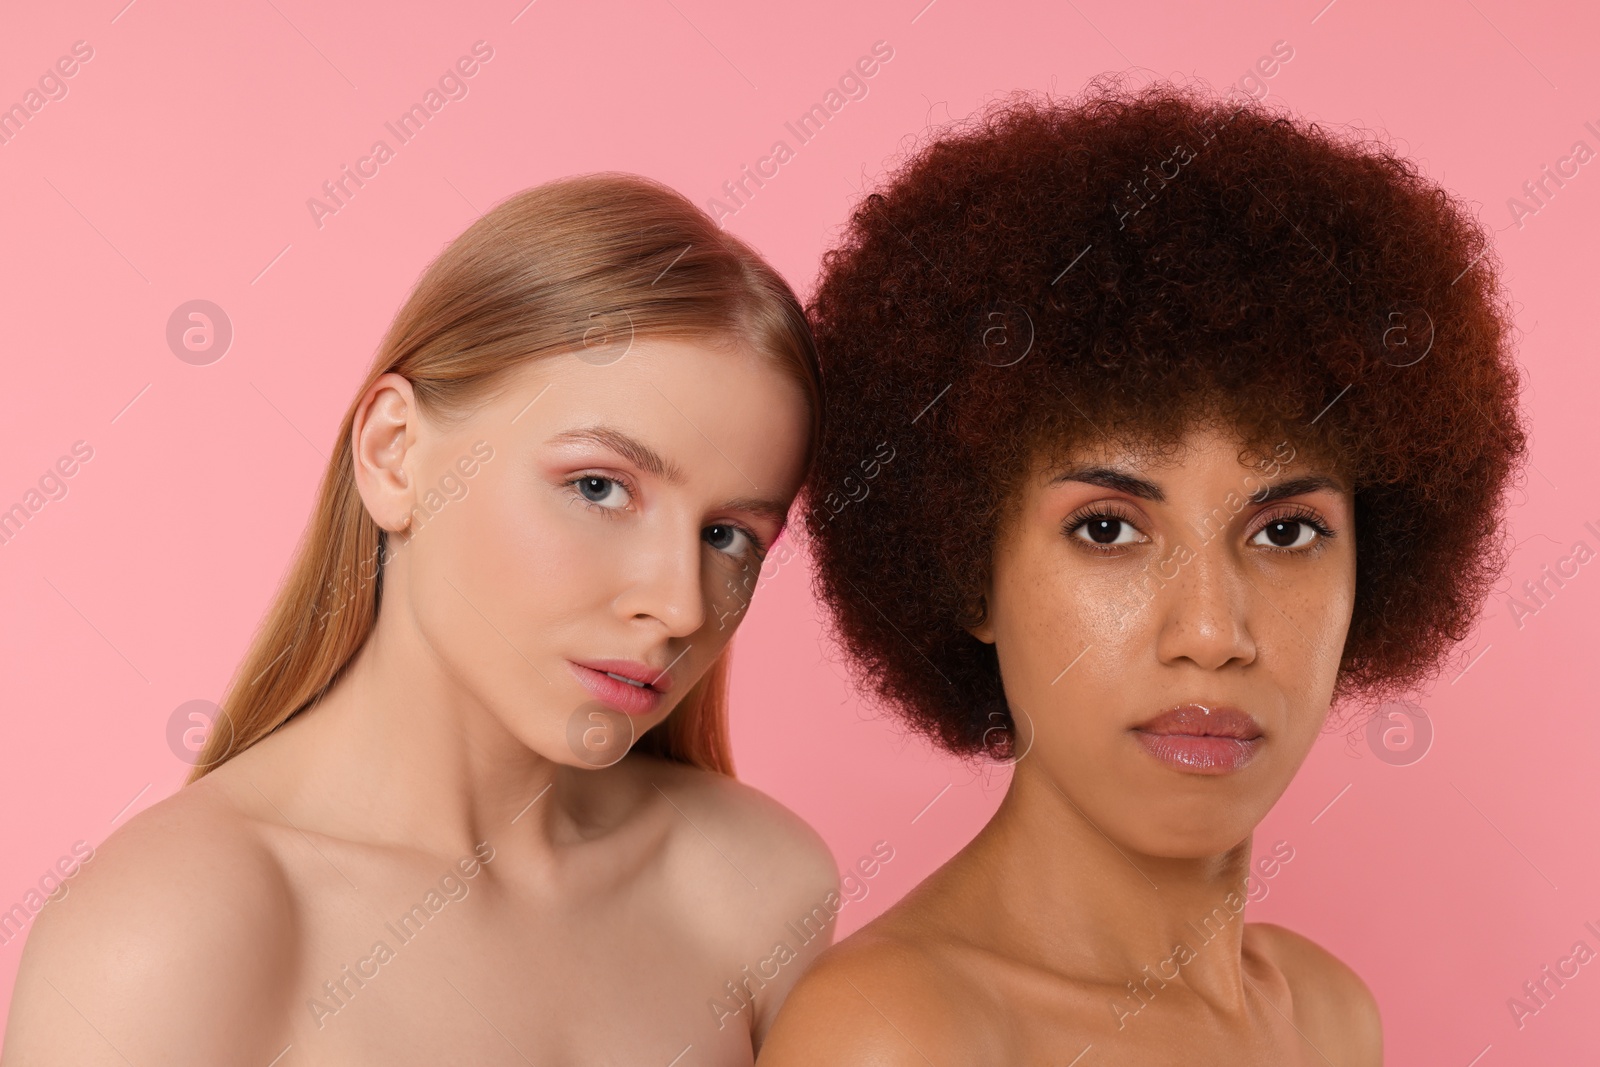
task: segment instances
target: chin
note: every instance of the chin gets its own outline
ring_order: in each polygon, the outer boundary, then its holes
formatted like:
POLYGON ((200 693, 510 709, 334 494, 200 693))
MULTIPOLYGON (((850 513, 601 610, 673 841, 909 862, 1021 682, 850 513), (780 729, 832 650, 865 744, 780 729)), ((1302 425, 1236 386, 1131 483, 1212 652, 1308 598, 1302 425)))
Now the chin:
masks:
POLYGON ((519 749, 527 750, 538 756, 556 763, 578 763, 569 749, 563 731, 565 719, 553 710, 521 708, 510 709, 490 708, 493 720, 509 736, 508 741, 519 749))
POLYGON ((1254 831, 1254 825, 1221 827, 1215 826, 1191 832, 1146 833, 1126 841, 1127 846, 1144 855, 1157 858, 1179 860, 1199 860, 1222 855, 1234 849, 1254 831))
POLYGON ((1242 798, 1196 799, 1192 797, 1174 797, 1159 803, 1150 803, 1147 796, 1144 803, 1132 802, 1127 807, 1140 814, 1122 823, 1126 833, 1120 838, 1127 846, 1149 856, 1176 859, 1197 859, 1224 854, 1236 847, 1253 833, 1269 806, 1250 803, 1242 798))

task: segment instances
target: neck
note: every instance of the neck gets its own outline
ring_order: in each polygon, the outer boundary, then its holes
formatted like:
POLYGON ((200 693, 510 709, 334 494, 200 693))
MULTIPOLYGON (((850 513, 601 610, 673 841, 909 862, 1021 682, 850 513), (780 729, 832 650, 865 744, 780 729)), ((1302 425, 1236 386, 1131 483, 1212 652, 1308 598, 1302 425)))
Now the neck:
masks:
MULTIPOLYGON (((451 860, 470 853, 483 840, 496 847, 513 839, 519 851, 548 854, 573 835, 574 825, 612 822, 629 797, 618 772, 565 766, 543 757, 512 733, 495 713, 447 669, 414 624, 402 578, 387 573, 384 600, 372 634, 341 675, 319 701, 283 727, 273 760, 257 760, 249 777, 290 820, 331 835, 425 850, 451 860)), ((542 685, 536 677, 529 691, 529 706, 537 707, 542 685)))
POLYGON ((1118 988, 1112 1009, 1121 1018, 1159 1000, 1162 988, 1179 982, 1221 1009, 1243 1005, 1243 912, 1251 846, 1249 837, 1222 854, 1198 858, 1170 858, 1143 854, 1108 837, 1050 777, 1041 763, 1018 763, 1009 790, 994 818, 970 847, 974 867, 993 881, 992 898, 1004 901, 1004 908, 984 908, 1000 950, 1032 964, 1118 988))

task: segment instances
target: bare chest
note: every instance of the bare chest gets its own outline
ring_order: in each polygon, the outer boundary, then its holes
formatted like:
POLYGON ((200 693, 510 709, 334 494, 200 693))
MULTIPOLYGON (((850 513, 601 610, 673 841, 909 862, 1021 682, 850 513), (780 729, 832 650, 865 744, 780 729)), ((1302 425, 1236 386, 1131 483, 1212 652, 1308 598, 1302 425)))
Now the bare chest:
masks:
POLYGON ((743 962, 703 936, 704 927, 664 903, 675 897, 647 880, 575 900, 526 899, 484 879, 457 876, 420 883, 414 876, 382 878, 370 870, 314 880, 303 898, 292 974, 285 975, 281 1067, 303 1064, 677 1064, 751 1065, 750 1008, 727 996, 728 982, 740 978, 743 962))
POLYGON ((1146 983, 1136 993, 1107 985, 1070 983, 1054 979, 1027 980, 1014 975, 992 976, 963 1028, 967 1054, 951 1061, 1089 1066, 1136 1065, 1171 1062, 1176 1054, 1194 1067, 1296 1067, 1325 1063, 1323 1053, 1334 1054, 1332 1049, 1319 1050, 1293 1025, 1291 1004, 1262 990, 1252 993, 1239 1013, 1220 1015, 1191 992, 1172 983, 1161 989, 1146 983))

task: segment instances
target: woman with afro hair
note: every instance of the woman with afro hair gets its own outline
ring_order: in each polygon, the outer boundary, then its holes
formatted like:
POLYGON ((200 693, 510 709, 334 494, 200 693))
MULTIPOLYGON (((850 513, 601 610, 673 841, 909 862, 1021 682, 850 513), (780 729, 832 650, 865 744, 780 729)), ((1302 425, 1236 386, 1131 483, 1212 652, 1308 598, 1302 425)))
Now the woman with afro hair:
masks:
POLYGON ((856 208, 808 306, 824 366, 828 433, 807 491, 807 527, 821 597, 863 689, 947 751, 1013 765, 1002 805, 973 841, 887 912, 823 956, 791 994, 761 1055, 761 1065, 1165 1064, 1381 1064, 1380 1015, 1365 983, 1327 950, 1278 925, 1244 922, 1243 910, 1294 852, 1289 841, 1252 850, 1252 834, 1299 769, 1333 708, 1369 707, 1431 680, 1472 624, 1507 555, 1503 505, 1526 449, 1509 311, 1485 232, 1463 205, 1380 142, 1347 138, 1253 102, 1163 82, 1133 90, 1107 76, 1072 101, 1015 95, 929 141, 856 208))

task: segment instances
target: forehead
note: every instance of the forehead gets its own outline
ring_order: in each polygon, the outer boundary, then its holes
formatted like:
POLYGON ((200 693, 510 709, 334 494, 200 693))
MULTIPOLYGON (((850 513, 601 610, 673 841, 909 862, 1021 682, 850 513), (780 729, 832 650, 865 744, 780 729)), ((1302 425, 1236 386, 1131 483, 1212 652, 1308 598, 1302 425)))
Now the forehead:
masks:
POLYGON ((666 463, 696 478, 731 473, 746 488, 792 495, 797 486, 810 423, 804 392, 774 358, 735 338, 686 339, 643 337, 612 349, 555 354, 530 361, 519 369, 483 416, 504 424, 515 436, 558 441, 570 431, 614 430, 653 449, 666 463))
POLYGON ((638 410, 641 403, 677 408, 684 417, 693 409, 716 409, 722 424, 768 411, 781 418, 792 403, 806 404, 804 393, 776 359, 736 336, 710 335, 702 337, 626 336, 618 343, 549 354, 529 359, 511 369, 489 398, 489 406, 519 413, 537 396, 539 408, 561 395, 561 406, 594 410, 638 410))
POLYGON ((1161 438, 1152 434, 1128 433, 1113 435, 1102 432, 1035 450, 1035 482, 1053 483, 1076 472, 1088 470, 1125 474, 1161 484, 1177 484, 1185 474, 1214 474, 1225 477, 1252 474, 1267 480, 1292 467, 1297 475, 1319 474, 1333 481, 1341 490, 1348 486, 1337 465, 1321 448, 1307 441, 1269 434, 1255 441, 1247 440, 1237 427, 1211 419, 1195 423, 1174 436, 1161 438))
POLYGON ((1271 445, 1250 445, 1233 429, 1208 425, 1189 428, 1175 439, 1161 439, 1150 435, 1131 433, 1111 435, 1099 432, 1056 447, 1041 450, 1041 460, 1048 465, 1098 463, 1155 471, 1179 468, 1197 461, 1236 461, 1247 466, 1253 461, 1271 453, 1271 445))

